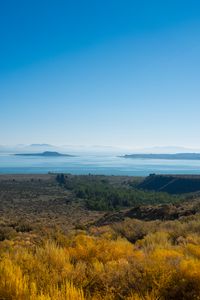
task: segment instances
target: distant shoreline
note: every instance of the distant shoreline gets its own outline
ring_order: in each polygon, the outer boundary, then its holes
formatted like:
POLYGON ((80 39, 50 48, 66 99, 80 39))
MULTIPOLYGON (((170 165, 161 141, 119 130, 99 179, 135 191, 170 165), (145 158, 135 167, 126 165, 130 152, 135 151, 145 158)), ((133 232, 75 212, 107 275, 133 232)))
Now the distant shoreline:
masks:
POLYGON ((119 157, 125 158, 134 159, 160 159, 177 160, 200 160, 200 153, 178 153, 174 154, 127 154, 119 157))
POLYGON ((16 156, 29 156, 44 157, 64 157, 62 156, 67 157, 74 157, 74 155, 66 154, 58 153, 60 152, 45 151, 46 152, 38 153, 17 153, 13 155, 16 156))

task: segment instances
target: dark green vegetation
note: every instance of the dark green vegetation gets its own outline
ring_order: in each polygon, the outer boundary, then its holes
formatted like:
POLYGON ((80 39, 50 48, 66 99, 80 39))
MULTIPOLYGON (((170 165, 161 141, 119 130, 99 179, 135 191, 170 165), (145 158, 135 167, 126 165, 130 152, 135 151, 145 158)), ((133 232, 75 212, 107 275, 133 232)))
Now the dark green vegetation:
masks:
POLYGON ((131 154, 122 156, 125 158, 140 159, 161 159, 178 160, 200 160, 200 153, 178 153, 174 154, 131 154))
POLYGON ((177 203, 183 201, 183 197, 179 196, 173 196, 165 193, 157 192, 145 191, 137 189, 138 182, 133 180, 121 182, 120 184, 113 183, 112 184, 108 178, 101 176, 69 176, 61 174, 56 177, 59 184, 60 184, 68 190, 72 192, 74 197, 80 199, 84 200, 84 203, 88 209, 95 210, 100 210, 104 211, 109 210, 113 210, 135 206, 142 205, 150 205, 173 203, 177 203))
POLYGON ((66 154, 62 154, 58 152, 50 151, 44 151, 46 152, 38 153, 25 153, 15 154, 15 156, 35 156, 50 157, 58 157, 62 156, 73 157, 73 155, 66 154))
POLYGON ((196 175, 191 176, 189 175, 153 175, 149 176, 137 186, 140 188, 146 190, 150 190, 166 192, 172 194, 190 193, 199 192, 200 190, 200 176, 196 175))

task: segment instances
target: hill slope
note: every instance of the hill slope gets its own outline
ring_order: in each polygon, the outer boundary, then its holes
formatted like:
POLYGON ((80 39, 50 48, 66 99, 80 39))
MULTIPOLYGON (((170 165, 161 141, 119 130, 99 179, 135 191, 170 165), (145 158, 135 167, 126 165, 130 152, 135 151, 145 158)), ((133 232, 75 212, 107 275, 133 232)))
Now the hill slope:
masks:
POLYGON ((200 176, 196 175, 190 175, 192 176, 186 175, 151 175, 147 177, 146 178, 146 179, 138 185, 138 189, 139 188, 146 190, 150 190, 166 192, 172 194, 191 193, 200 191, 200 176))

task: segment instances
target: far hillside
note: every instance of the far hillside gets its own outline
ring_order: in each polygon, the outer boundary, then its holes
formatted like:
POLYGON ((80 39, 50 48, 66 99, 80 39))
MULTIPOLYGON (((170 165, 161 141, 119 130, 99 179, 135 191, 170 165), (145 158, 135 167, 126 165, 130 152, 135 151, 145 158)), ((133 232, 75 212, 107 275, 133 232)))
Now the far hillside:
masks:
POLYGON ((170 194, 176 194, 189 193, 200 192, 200 176, 198 175, 157 175, 151 174, 151 175, 145 178, 145 180, 138 185, 138 188, 145 190, 161 192, 166 192, 170 194))

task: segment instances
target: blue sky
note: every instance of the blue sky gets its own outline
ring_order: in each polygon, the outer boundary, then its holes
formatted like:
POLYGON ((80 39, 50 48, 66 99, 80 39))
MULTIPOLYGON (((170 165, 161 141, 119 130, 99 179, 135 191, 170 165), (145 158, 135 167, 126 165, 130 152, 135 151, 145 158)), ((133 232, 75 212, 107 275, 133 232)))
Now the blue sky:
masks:
POLYGON ((199 116, 200 106, 200 2, 192 0, 145 1, 93 0, 84 1, 38 0, 20 1, 9 0, 0 2, 0 144, 39 143, 86 145, 96 145, 127 146, 135 148, 156 146, 173 145, 200 148, 199 136, 200 128, 199 116))

